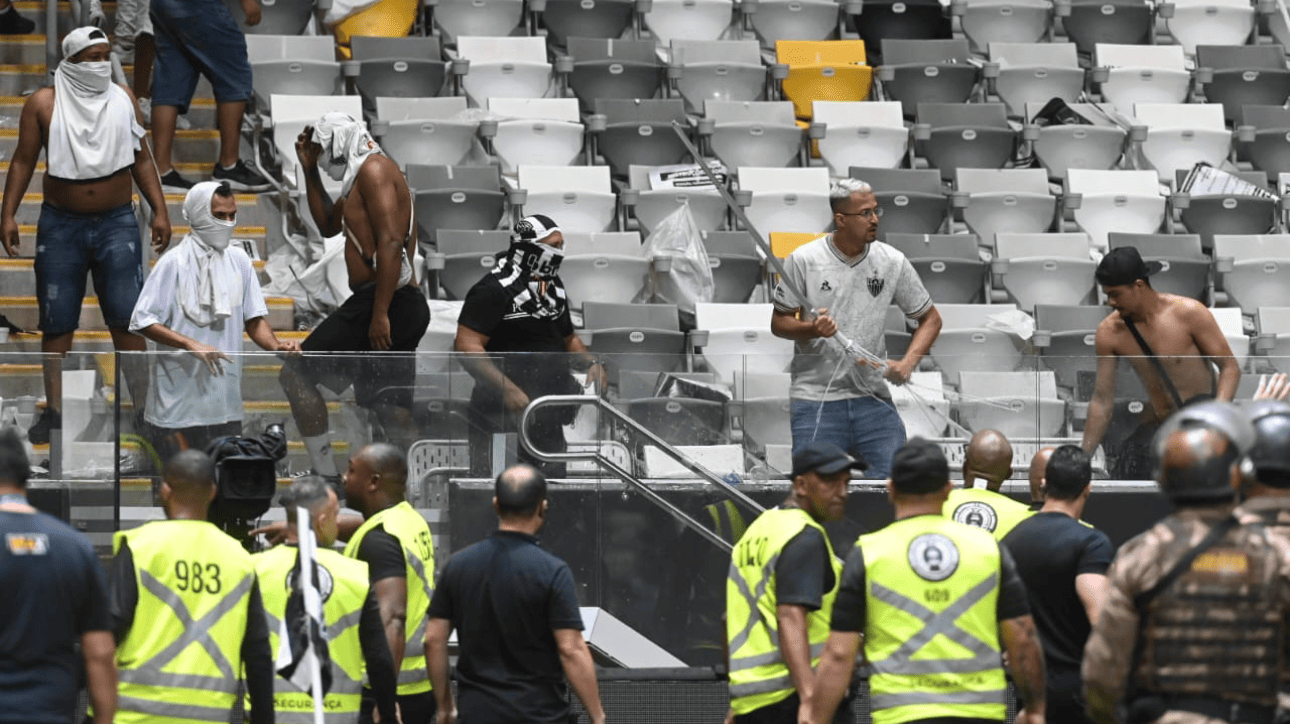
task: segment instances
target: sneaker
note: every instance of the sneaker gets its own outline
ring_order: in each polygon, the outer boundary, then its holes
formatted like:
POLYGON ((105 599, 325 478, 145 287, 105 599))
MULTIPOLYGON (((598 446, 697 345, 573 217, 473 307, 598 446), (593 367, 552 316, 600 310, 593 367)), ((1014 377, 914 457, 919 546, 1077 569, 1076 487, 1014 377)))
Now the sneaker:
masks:
POLYGON ((177 170, 172 168, 172 170, 160 177, 164 192, 177 193, 185 193, 196 184, 182 177, 177 170))
POLYGON ((35 29, 37 23, 20 15, 13 4, 12 4, 4 11, 0 12, 0 35, 20 35, 31 34, 35 29))
POLYGON ((50 442, 52 429, 61 429, 61 413, 46 406, 37 420, 28 431, 28 439, 33 444, 46 444, 50 442))
POLYGON ((220 164, 216 164, 212 174, 212 180, 227 182, 235 191, 258 192, 270 190, 273 186, 256 171, 247 166, 244 161, 239 159, 234 168, 225 170, 220 164))

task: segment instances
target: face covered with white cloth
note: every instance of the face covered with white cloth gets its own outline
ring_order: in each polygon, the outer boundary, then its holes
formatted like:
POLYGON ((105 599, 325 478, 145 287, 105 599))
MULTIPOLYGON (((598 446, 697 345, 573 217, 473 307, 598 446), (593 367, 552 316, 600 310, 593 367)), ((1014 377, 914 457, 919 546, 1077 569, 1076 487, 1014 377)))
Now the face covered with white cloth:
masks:
POLYGON ((205 327, 231 316, 233 296, 237 282, 228 272, 230 268, 224 262, 226 251, 230 244, 236 221, 217 218, 211 210, 216 191, 222 184, 215 182, 200 182, 188 191, 182 209, 184 217, 192 229, 178 249, 183 265, 179 278, 178 299, 184 313, 193 323, 205 327))
POLYGON ((111 62, 104 60, 72 59, 97 45, 108 46, 108 36, 97 27, 76 28, 64 38, 62 45, 64 58, 54 73, 54 108, 50 123, 47 154, 49 172, 53 177, 74 180, 91 180, 109 176, 133 164, 145 131, 137 122, 134 104, 127 92, 111 81, 111 62))
POLYGON ((328 112, 314 125, 313 140, 322 147, 321 164, 332 179, 342 182, 341 197, 348 195, 362 165, 368 156, 374 153, 381 153, 380 147, 362 123, 343 112, 328 112))

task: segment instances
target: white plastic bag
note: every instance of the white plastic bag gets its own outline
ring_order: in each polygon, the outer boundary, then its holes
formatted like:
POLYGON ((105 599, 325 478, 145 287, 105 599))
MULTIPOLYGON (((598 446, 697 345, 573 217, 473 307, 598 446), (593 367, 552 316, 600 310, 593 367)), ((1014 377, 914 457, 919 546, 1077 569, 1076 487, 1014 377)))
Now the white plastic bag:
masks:
POLYGON ((645 253, 648 258, 671 257, 671 268, 667 275, 654 279, 655 297, 664 302, 676 304, 682 312, 694 313, 696 303, 713 301, 714 283, 708 256, 702 242, 701 234, 687 204, 682 204, 679 208, 660 222, 645 242, 645 253))

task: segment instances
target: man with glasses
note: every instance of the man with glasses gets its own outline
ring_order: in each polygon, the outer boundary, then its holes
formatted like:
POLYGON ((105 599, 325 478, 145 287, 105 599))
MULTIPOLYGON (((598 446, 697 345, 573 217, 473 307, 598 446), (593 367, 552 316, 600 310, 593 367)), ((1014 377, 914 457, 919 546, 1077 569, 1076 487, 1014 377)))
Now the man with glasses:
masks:
POLYGON ((835 230, 797 248, 784 260, 785 277, 775 289, 771 330, 776 335, 796 342, 792 371, 791 416, 794 455, 812 441, 827 441, 870 463, 869 478, 888 478, 893 456, 906 440, 905 430, 885 383, 905 384, 940 332, 941 318, 911 263, 897 250, 877 240, 881 212, 870 184, 845 178, 832 187, 830 197, 835 230), (845 352, 828 339, 839 333, 880 359, 886 359, 884 328, 888 306, 895 304, 919 325, 904 357, 881 365, 845 352))
POLYGON ((944 516, 964 524, 984 529, 1000 541, 1021 521, 1033 515, 1029 507, 999 492, 1003 482, 1011 478, 1013 473, 1013 449, 1006 437, 997 430, 987 429, 976 432, 967 444, 963 467, 964 486, 952 490, 943 510, 944 516), (984 487, 976 487, 978 478, 984 483, 984 487))

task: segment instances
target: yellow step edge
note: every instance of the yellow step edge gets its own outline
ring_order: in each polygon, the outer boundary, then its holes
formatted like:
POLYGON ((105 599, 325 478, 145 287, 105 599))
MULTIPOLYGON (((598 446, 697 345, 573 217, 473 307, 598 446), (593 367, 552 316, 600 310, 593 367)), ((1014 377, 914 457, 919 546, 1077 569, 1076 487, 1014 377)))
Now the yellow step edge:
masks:
MULTIPOLYGON (((40 45, 45 45, 47 36, 44 34, 30 34, 26 35, 16 36, 11 35, 5 36, 4 41, 7 44, 40 45)), ((27 3, 41 7, 43 10, 43 3, 27 3)), ((21 7, 24 3, 17 3, 21 7)))
MULTIPOLYGON (((174 163, 173 166, 182 172, 186 172, 199 174, 210 168, 211 164, 207 163, 201 163, 186 162, 182 163, 174 163)), ((46 162, 42 160, 37 163, 35 173, 43 173, 47 171, 47 166, 46 162)), ((7 166, 3 167, 0 171, 7 171, 7 166)))
MULTIPOLYGON (((284 400, 282 401, 244 401, 244 410, 248 412, 255 412, 268 413, 273 412, 290 414, 290 406, 288 402, 284 400)), ((329 412, 339 412, 341 408, 341 403, 336 401, 330 401, 325 403, 329 412)), ((337 443, 333 443, 333 448, 336 444, 337 443)))
MULTIPOLYGON (((12 105, 21 106, 28 100, 28 96, 0 95, 0 105, 12 105)), ((216 101, 212 98, 195 98, 189 104, 190 108, 216 108, 216 101)), ((24 38, 29 38, 34 36, 3 36, 6 43, 11 42, 10 38, 17 37, 24 38)), ((132 66, 125 66, 126 72, 129 76, 132 66)), ((42 40, 39 42, 43 45, 43 36, 40 36, 42 40)), ((39 66, 43 69, 44 66, 39 66)))
MULTIPOLYGON (((259 197, 257 194, 243 193, 238 193, 234 195, 238 204, 253 204, 257 202, 259 197)), ((42 192, 33 191, 28 193, 23 196, 23 203, 43 203, 44 199, 42 192)), ((186 194, 176 193, 166 193, 165 197, 167 204, 182 204, 186 197, 186 194)), ((137 194, 133 194, 132 199, 136 203, 140 202, 140 198, 137 194)), ((208 164, 199 164, 202 166, 208 166, 208 164)))
MULTIPOLYGON (((44 63, 39 64, 0 64, 0 74, 8 73, 11 74, 45 74, 47 67, 44 63)), ((7 42, 10 36, 5 36, 7 42)))
MULTIPOLYGON (((176 140, 218 140, 219 137, 217 129, 190 129, 188 130, 176 130, 176 140)), ((16 138, 19 132, 18 128, 0 128, 0 138, 16 138)), ((13 71, 16 66, 6 66, 0 65, 0 74, 13 71)), ((39 66, 41 72, 43 73, 44 66, 39 66)))
MULTIPOLYGON (((267 226, 240 226, 235 228, 234 237, 255 237, 264 236, 267 232, 267 226)), ((172 235, 177 239, 190 232, 192 227, 185 225, 172 225, 172 235)), ((20 234, 32 235, 37 233, 38 225, 19 225, 20 234)), ((31 262, 31 259, 0 259, 0 265, 4 262, 31 262)))

